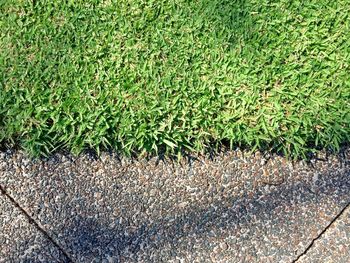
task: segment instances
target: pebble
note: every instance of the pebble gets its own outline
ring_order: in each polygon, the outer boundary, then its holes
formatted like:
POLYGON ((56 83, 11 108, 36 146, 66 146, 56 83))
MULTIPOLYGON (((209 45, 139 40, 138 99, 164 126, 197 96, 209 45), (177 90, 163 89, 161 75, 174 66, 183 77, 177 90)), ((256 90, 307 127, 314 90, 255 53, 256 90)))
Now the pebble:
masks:
POLYGON ((220 244, 220 248, 223 250, 227 250, 228 248, 228 246, 226 242, 221 242, 220 244))
POLYGON ((125 158, 120 160, 109 154, 103 155, 103 162, 85 155, 76 158, 71 156, 58 155, 38 165, 28 159, 23 153, 14 151, 10 157, 6 152, 0 154, 0 167, 6 167, 0 175, 0 184, 6 186, 13 197, 38 221, 55 237, 64 242, 64 246, 70 254, 84 262, 91 262, 98 257, 108 262, 201 262, 205 259, 220 262, 239 262, 248 258, 253 262, 259 262, 259 259, 271 258, 272 262, 291 262, 295 256, 295 247, 304 248, 310 240, 309 234, 318 233, 321 229, 320 220, 327 221, 316 212, 323 209, 329 218, 339 211, 350 192, 347 175, 350 164, 340 165, 341 161, 338 157, 329 162, 315 162, 313 168, 302 162, 298 162, 292 167, 290 162, 273 155, 267 163, 263 159, 262 155, 247 155, 240 151, 221 153, 212 160, 204 156, 198 156, 199 161, 193 159, 190 165, 184 161, 179 165, 170 161, 157 163, 156 159, 131 161, 125 158), (278 182, 282 179, 286 182, 281 185, 265 185, 267 181, 278 182), (313 185, 317 186, 317 196, 309 192, 313 185), (25 172, 19 167, 26 162, 25 172), (31 173, 37 176, 24 176, 31 173), (279 249, 284 244, 283 250, 279 249))

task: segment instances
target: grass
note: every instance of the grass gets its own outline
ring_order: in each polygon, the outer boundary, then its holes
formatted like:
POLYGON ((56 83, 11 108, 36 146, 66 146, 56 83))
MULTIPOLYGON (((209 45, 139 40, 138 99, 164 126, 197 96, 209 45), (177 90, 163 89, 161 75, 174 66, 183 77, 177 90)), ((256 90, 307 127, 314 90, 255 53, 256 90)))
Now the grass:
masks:
POLYGON ((0 141, 4 144, 17 144, 33 155, 48 154, 59 149, 67 149, 76 154, 87 148, 98 151, 108 148, 127 154, 155 153, 162 151, 173 154, 183 151, 200 152, 224 144, 279 152, 296 158, 303 157, 320 149, 338 150, 341 144, 350 142, 350 2, 346 0, 245 0, 106 0, 48 1, 0 0, 0 141))

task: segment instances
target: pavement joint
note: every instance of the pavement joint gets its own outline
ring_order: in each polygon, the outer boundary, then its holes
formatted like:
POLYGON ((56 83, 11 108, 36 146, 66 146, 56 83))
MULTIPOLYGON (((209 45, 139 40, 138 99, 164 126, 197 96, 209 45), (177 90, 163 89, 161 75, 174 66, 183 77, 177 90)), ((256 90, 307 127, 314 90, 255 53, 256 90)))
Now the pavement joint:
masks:
POLYGON ((47 231, 40 226, 28 213, 25 209, 23 209, 19 203, 10 195, 7 192, 5 188, 1 185, 0 186, 0 193, 4 196, 9 199, 9 200, 15 207, 19 209, 22 214, 27 218, 30 224, 31 224, 47 238, 53 245, 59 249, 66 258, 67 259, 69 263, 74 263, 74 262, 71 256, 61 247, 59 243, 54 240, 47 232, 47 231))
POLYGON ((332 156, 325 162, 313 162, 314 168, 304 161, 292 162, 280 156, 273 157, 267 163, 260 154, 243 156, 240 151, 223 153, 210 159, 206 156, 199 157, 197 162, 194 158, 184 159, 178 163, 156 157, 142 159, 118 158, 112 153, 102 153, 99 158, 86 154, 78 157, 62 154, 38 161, 33 161, 22 152, 0 153, 0 195, 4 209, 0 221, 6 231, 0 245, 5 244, 5 249, 2 253, 8 262, 19 257, 34 262, 181 262, 209 261, 214 262, 324 262, 323 257, 340 262, 350 262, 348 225, 350 206, 349 164, 344 165, 340 158, 350 159, 349 150, 344 157, 332 156))
POLYGON ((342 216, 346 209, 350 207, 350 202, 330 221, 330 222, 318 235, 318 236, 314 238, 304 251, 298 255, 296 259, 292 261, 292 263, 296 263, 302 256, 306 255, 311 248, 312 248, 316 241, 322 237, 332 225, 336 222, 338 218, 342 216))

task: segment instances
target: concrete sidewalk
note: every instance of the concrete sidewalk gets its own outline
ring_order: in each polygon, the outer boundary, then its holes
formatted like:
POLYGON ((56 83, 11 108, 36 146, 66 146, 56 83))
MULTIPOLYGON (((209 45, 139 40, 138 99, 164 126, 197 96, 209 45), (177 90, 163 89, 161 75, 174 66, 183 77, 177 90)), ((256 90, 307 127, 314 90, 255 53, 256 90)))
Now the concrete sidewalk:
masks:
POLYGON ((30 160, 20 151, 0 153, 0 184, 2 188, 0 208, 0 262, 350 262, 350 149, 344 149, 343 154, 320 161, 313 160, 310 165, 303 162, 291 162, 277 156, 266 159, 258 154, 250 156, 238 151, 225 152, 212 159, 206 157, 190 158, 178 164, 171 161, 157 159, 134 161, 105 153, 98 159, 88 154, 77 157, 58 154, 47 160, 30 160))
POLYGON ((315 239, 308 249, 304 255, 299 258, 298 262, 308 263, 317 262, 337 262, 346 263, 350 262, 350 206, 348 205, 329 225, 322 234, 319 238, 315 239))
POLYGON ((0 262, 67 262, 67 259, 60 249, 54 245, 50 239, 48 239, 46 235, 36 228, 36 226, 29 222, 28 217, 5 196, 1 195, 0 198, 0 262))

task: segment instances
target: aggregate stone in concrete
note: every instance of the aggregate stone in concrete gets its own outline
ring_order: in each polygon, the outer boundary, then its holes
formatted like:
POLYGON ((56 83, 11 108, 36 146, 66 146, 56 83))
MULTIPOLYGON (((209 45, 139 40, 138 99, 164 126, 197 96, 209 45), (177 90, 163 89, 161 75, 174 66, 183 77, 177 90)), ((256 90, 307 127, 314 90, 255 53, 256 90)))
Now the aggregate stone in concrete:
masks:
POLYGON ((350 205, 342 214, 325 232, 319 239, 315 240, 313 245, 308 252, 297 261, 299 263, 312 263, 316 262, 321 263, 346 263, 350 262, 350 205))
POLYGON ((13 205, 7 198, 0 194, 0 262, 6 263, 31 262, 67 262, 67 258, 40 232, 31 224, 29 223, 27 218, 22 214, 20 210, 13 205))
POLYGON ((57 154, 47 160, 31 160, 20 151, 0 153, 0 182, 7 190, 51 235, 55 237, 76 262, 292 262, 347 204, 350 200, 350 150, 345 150, 343 155, 330 157, 324 160, 314 160, 309 164, 302 161, 292 162, 276 155, 268 159, 258 153, 249 155, 241 151, 224 152, 212 158, 199 156, 176 163, 169 160, 154 158, 147 160, 132 160, 105 153, 99 158, 86 154, 77 157, 61 154, 57 154))

